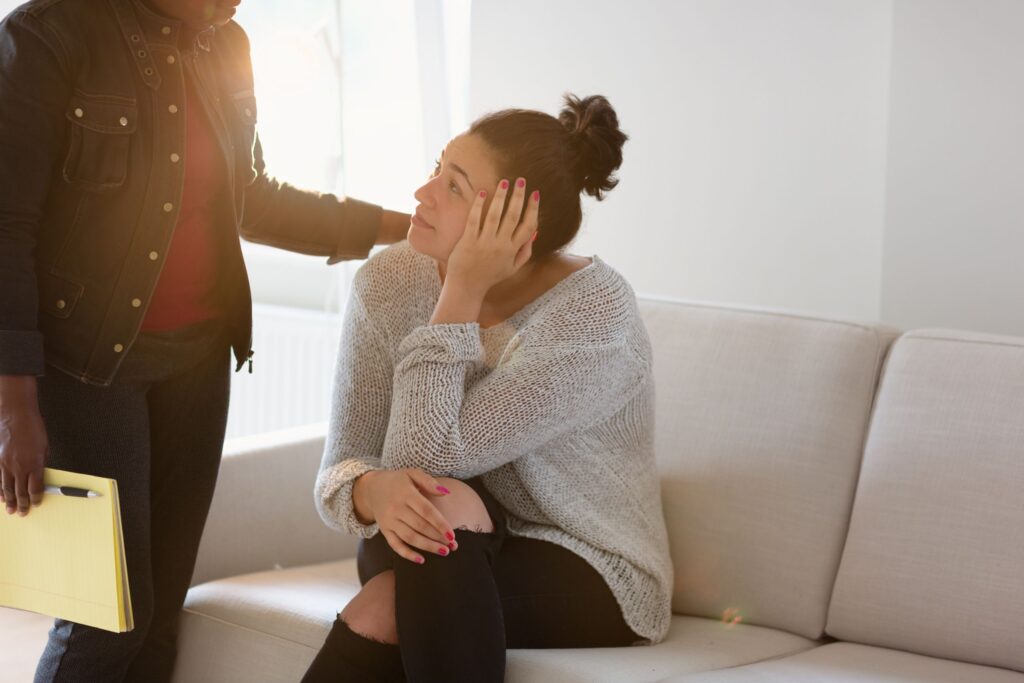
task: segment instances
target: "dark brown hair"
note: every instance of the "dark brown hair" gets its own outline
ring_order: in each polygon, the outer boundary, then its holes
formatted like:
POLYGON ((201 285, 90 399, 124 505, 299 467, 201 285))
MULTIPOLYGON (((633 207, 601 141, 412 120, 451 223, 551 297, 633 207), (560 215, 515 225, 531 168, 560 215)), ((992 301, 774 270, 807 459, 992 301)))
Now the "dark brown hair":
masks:
POLYGON ((508 180, 523 176, 527 181, 527 198, 535 190, 541 190, 541 204, 538 222, 538 236, 533 248, 533 258, 538 259, 552 254, 571 242, 578 232, 582 218, 580 198, 581 191, 600 200, 619 183, 614 174, 622 162, 622 146, 629 137, 620 130, 616 113, 605 97, 596 95, 580 99, 568 93, 564 98, 564 106, 557 118, 539 111, 511 109, 488 114, 473 123, 468 133, 480 136, 496 155, 499 173, 508 180))

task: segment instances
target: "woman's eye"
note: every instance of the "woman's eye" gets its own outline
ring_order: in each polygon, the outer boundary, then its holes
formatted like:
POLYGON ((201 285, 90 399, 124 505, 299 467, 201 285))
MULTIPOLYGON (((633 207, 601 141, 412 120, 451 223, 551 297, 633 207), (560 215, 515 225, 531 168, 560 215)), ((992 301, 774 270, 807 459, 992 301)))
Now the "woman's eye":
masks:
POLYGON ((457 184, 453 181, 449 181, 449 190, 454 193, 457 194, 461 194, 461 190, 458 188, 457 184))

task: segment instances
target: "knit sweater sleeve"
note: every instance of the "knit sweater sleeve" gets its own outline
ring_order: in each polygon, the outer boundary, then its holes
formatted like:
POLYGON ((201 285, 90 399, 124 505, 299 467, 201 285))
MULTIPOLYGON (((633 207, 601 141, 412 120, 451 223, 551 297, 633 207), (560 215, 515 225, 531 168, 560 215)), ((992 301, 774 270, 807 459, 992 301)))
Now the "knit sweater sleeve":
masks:
POLYGON ((467 370, 484 359, 478 323, 426 325, 416 328, 400 343, 394 375, 391 414, 381 460, 386 468, 419 467, 434 476, 471 477, 487 472, 529 453, 542 452, 544 444, 602 422, 620 410, 641 388, 646 365, 631 347, 625 334, 598 344, 568 341, 574 335, 561 335, 561 340, 524 344, 507 356, 492 370, 466 390, 467 370))
POLYGON ((367 538, 377 534, 378 524, 363 525, 354 514, 352 492, 355 479, 368 471, 382 469, 381 452, 387 427, 390 404, 392 366, 381 338, 367 313, 360 291, 361 278, 358 274, 351 292, 343 326, 335 372, 330 418, 323 457, 315 488, 315 501, 320 516, 329 527, 367 538))

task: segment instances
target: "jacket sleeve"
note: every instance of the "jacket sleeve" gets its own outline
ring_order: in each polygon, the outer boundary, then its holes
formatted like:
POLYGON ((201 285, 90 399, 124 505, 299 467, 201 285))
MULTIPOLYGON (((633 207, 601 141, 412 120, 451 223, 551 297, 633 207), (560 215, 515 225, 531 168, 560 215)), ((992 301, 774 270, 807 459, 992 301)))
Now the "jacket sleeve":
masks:
POLYGON ((607 419, 628 403, 644 385, 647 364, 624 340, 592 345, 583 344, 523 345, 467 390, 467 371, 484 359, 478 324, 426 325, 413 330, 400 344, 394 375, 392 407, 382 459, 385 469, 419 467, 433 476, 449 476, 463 479, 485 473, 541 448, 544 444, 607 419))
POLYGON ((63 44, 44 23, 25 11, 16 10, 0 24, 0 374, 43 375, 45 366, 42 335, 38 330, 38 294, 35 270, 35 250, 42 212, 66 136, 65 110, 71 98, 71 57, 64 52, 63 44))
POLYGON ((254 161, 257 178, 246 190, 244 211, 241 229, 241 236, 249 241, 316 256, 327 256, 329 265, 342 260, 366 258, 376 240, 382 216, 382 207, 349 198, 340 199, 332 194, 324 194, 300 189, 279 181, 268 175, 258 134, 254 146, 254 161))
POLYGON ((353 285, 345 316, 335 373, 330 419, 323 457, 315 488, 315 503, 322 518, 329 527, 368 538, 378 533, 378 524, 363 525, 356 517, 353 510, 352 491, 355 479, 369 470, 383 469, 380 457, 387 427, 391 387, 391 365, 384 346, 368 317, 359 294, 364 271, 360 270, 353 285))

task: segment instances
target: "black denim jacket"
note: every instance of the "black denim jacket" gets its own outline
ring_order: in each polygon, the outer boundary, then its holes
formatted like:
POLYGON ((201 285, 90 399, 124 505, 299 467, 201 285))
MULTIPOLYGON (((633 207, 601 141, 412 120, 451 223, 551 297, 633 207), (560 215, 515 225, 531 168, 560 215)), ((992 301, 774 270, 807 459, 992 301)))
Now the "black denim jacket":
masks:
POLYGON ((380 207, 296 189, 267 176, 256 131, 257 113, 247 35, 235 22, 200 34, 189 48, 180 49, 181 23, 159 16, 139 0, 35 0, 14 10, 0 26, 0 374, 42 375, 47 363, 91 384, 109 385, 138 332, 157 282, 178 216, 184 178, 186 72, 192 76, 227 162, 229 193, 220 209, 222 270, 217 276, 238 368, 251 356, 251 296, 238 237, 336 261, 365 257, 375 240, 381 213, 380 207))

